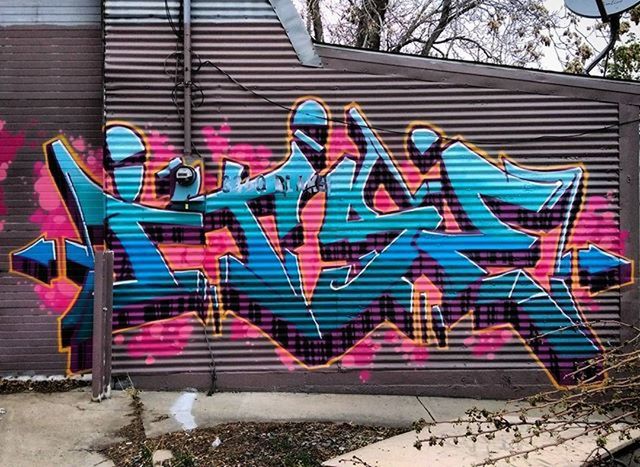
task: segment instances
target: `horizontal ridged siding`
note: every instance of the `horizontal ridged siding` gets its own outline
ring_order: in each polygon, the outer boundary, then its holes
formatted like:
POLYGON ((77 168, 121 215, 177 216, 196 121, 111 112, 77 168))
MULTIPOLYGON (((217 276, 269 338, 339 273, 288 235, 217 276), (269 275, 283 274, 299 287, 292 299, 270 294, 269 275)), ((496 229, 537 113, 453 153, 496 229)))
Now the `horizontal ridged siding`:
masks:
POLYGON ((99 24, 101 20, 100 3, 90 0, 57 0, 53 2, 49 0, 0 0, 0 25, 53 24, 65 25, 69 26, 83 24, 99 24))
MULTIPOLYGON (((575 98, 477 86, 420 80, 348 71, 349 63, 335 68, 312 69, 301 66, 288 38, 276 17, 254 18, 257 2, 228 2, 239 7, 232 15, 251 18, 244 22, 218 20, 228 12, 227 7, 214 10, 214 2, 195 1, 193 7, 193 46, 197 61, 211 60, 244 85, 288 108, 301 96, 318 96, 326 102, 334 118, 343 118, 343 107, 356 101, 374 127, 390 130, 379 132, 391 153, 404 158, 404 132, 412 121, 424 121, 438 126, 449 136, 460 135, 496 159, 503 152, 520 165, 541 169, 557 165, 584 164, 588 177, 588 195, 609 197, 614 221, 619 222, 619 184, 618 105, 575 98), (612 125, 610 129, 574 138, 522 142, 522 140, 583 133, 612 125)), ((166 22, 159 21, 121 24, 126 2, 107 1, 106 40, 107 119, 124 120, 167 136, 179 154, 182 142, 182 127, 170 98, 173 83, 164 71, 166 58, 175 50, 176 40, 166 22)), ((199 71, 195 79, 204 92, 205 101, 194 113, 193 140, 197 148, 207 159, 205 128, 229 125, 231 143, 266 147, 272 167, 285 160, 287 153, 287 112, 243 90, 211 66, 199 71)), ((278 357, 273 343, 263 335, 243 338, 224 320, 222 337, 210 337, 210 348, 203 336, 200 323, 194 319, 189 323, 194 329, 190 343, 181 353, 145 363, 145 355, 133 356, 128 345, 116 343, 114 351, 114 374, 209 373, 212 352, 219 374, 256 372, 275 375, 283 381, 280 387, 287 387, 288 372, 278 357)), ((470 322, 463 322, 449 334, 449 350, 429 349, 429 358, 424 368, 424 386, 436 385, 429 370, 468 370, 470 379, 488 369, 540 370, 515 334, 492 361, 475 357, 464 341, 471 335, 470 322)), ((373 340, 381 346, 375 357, 373 382, 377 371, 397 371, 397 383, 403 379, 403 373, 418 371, 396 344, 384 340, 382 330, 376 333, 373 340)), ((591 320, 610 320, 619 317, 620 293, 614 290, 597 297, 597 310, 588 314, 591 320)), ((371 370, 369 361, 348 365, 338 362, 325 371, 351 373, 350 384, 357 389, 359 369, 371 370)), ((611 324, 595 328, 603 341, 617 339, 618 329, 611 324)), ((135 1, 135 11, 147 10, 153 2, 135 1)), ((218 173, 220 166, 208 158, 206 171, 218 173)), ((178 328, 166 331, 166 339, 174 339, 178 328)), ((296 364, 294 373, 307 371, 296 364)), ((321 217, 321 213, 310 213, 311 218, 321 217)), ((206 186, 208 192, 218 187, 206 186)))

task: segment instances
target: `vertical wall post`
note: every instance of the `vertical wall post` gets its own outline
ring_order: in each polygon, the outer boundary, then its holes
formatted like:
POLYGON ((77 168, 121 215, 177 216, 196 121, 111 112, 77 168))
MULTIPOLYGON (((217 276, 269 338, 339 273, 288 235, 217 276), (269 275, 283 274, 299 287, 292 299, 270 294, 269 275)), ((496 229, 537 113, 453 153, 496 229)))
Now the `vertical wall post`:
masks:
POLYGON ((92 400, 98 402, 110 396, 111 364, 112 322, 113 262, 113 251, 96 252, 95 259, 95 279, 93 309, 93 324, 92 373, 92 400))
POLYGON ((113 251, 105 251, 104 254, 104 302, 105 306, 104 315, 104 331, 103 335, 104 349, 104 367, 103 390, 106 397, 110 397, 111 385, 112 356, 113 304, 114 260, 114 255, 113 251))
MULTIPOLYGON (((640 311, 638 305, 640 298, 640 205, 640 194, 639 190, 640 178, 639 172, 640 156, 640 142, 639 129, 637 121, 640 110, 640 106, 619 104, 619 121, 628 123, 619 127, 620 175, 620 228, 622 232, 628 232, 626 243, 625 255, 635 262, 634 275, 634 284, 623 287, 621 295, 621 320, 624 324, 637 326, 640 321, 640 311)), ((620 333, 621 342, 624 343, 634 336, 633 330, 626 326, 622 326, 620 333)))

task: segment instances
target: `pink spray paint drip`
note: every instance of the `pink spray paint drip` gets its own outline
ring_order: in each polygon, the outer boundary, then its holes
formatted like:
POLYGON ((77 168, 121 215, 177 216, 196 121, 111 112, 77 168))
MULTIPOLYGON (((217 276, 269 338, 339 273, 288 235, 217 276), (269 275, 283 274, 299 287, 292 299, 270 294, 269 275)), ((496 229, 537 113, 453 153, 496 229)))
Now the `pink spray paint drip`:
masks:
POLYGON ((372 337, 368 337, 360 342, 347 353, 344 356, 341 361, 342 367, 349 368, 360 369, 359 378, 362 383, 366 383, 370 380, 376 354, 381 348, 380 343, 376 342, 372 337))

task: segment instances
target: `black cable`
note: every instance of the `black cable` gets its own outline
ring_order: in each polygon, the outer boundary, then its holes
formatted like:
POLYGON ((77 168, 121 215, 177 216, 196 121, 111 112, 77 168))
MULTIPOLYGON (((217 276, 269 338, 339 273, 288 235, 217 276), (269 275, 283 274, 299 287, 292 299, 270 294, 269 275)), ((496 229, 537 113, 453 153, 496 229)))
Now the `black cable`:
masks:
MULTIPOLYGON (((509 145, 539 142, 553 141, 578 138, 582 136, 603 132, 618 127, 640 122, 640 119, 626 121, 613 124, 603 127, 578 133, 552 136, 543 136, 535 138, 521 139, 506 143, 509 145)), ((194 68, 194 73, 199 72, 202 67, 206 65, 213 67, 230 81, 241 89, 270 104, 290 112, 296 110, 286 105, 281 104, 266 96, 250 88, 239 81, 216 64, 210 60, 200 61, 200 65, 194 68)), ((406 132, 375 126, 371 126, 372 129, 384 133, 396 134, 406 136, 406 132)), ((476 144, 480 145, 505 145, 505 140, 496 141, 488 140, 484 140, 476 144)), ((441 140, 453 142, 471 142, 464 139, 441 136, 441 140)), ((327 121, 348 125, 348 123, 345 119, 327 117, 327 121)))
MULTIPOLYGON (((174 74, 174 86, 171 93, 173 103, 179 118, 183 123, 183 115, 178 100, 177 95, 181 86, 185 91, 187 87, 197 90, 200 95, 199 103, 192 108, 197 109, 204 105, 206 98, 203 88, 198 83, 195 78, 197 74, 205 65, 213 67, 235 85, 246 92, 272 105, 288 112, 292 112, 296 110, 289 106, 280 103, 258 92, 242 83, 211 60, 202 61, 198 54, 192 53, 199 63, 193 69, 192 80, 189 84, 179 80, 179 74, 178 67, 180 52, 177 45, 176 51, 165 59, 165 74, 166 72, 166 61, 175 55, 176 61, 176 68, 174 74)), ((544 136, 520 139, 506 143, 502 140, 484 140, 476 142, 477 146, 496 145, 516 145, 540 142, 559 141, 578 138, 588 135, 603 132, 626 125, 640 122, 640 118, 628 121, 616 123, 604 127, 571 134, 544 136)), ((176 29, 173 20, 168 4, 168 0, 165 0, 165 8, 168 20, 172 30, 178 39, 182 40, 182 33, 176 29)), ((406 132, 377 126, 371 126, 372 129, 382 133, 387 133, 406 136, 406 132)), ((454 142, 461 142, 474 143, 464 138, 454 138, 440 135, 441 141, 454 142)), ((327 121, 346 125, 350 124, 342 118, 327 117, 327 121)), ((192 142, 192 150, 201 158, 203 157, 192 142)))
POLYGON ((182 35, 181 27, 180 26, 180 30, 176 29, 170 9, 168 4, 168 0, 164 0, 165 10, 166 15, 170 26, 175 36, 182 40, 183 33, 182 35))

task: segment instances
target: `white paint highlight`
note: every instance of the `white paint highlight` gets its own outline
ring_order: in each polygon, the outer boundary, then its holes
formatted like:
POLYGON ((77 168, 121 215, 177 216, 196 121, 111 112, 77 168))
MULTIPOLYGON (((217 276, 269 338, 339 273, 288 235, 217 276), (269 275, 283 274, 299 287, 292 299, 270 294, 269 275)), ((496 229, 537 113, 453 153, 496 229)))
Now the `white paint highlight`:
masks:
POLYGON ((176 400, 170 409, 170 413, 175 420, 179 423, 185 431, 192 430, 198 427, 192 412, 194 403, 197 397, 197 393, 191 392, 183 392, 176 400))

